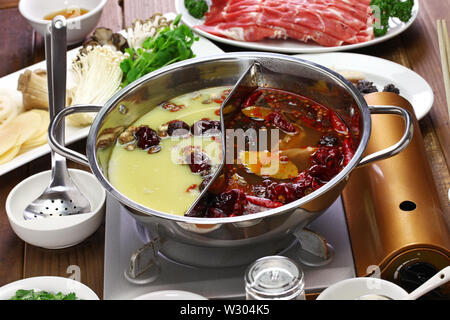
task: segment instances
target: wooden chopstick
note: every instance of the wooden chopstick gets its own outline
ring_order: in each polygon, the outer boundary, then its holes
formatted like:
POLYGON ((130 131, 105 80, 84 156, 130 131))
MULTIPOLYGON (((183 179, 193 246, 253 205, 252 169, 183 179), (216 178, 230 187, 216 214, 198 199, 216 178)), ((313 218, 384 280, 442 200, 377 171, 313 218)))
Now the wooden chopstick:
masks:
POLYGON ((437 20, 437 27, 439 44, 441 60, 443 76, 444 80, 444 84, 449 115, 450 119, 450 70, 449 72, 450 66, 450 42, 446 22, 445 20, 437 20))
POLYGON ((444 41, 446 50, 447 58, 447 65, 449 68, 450 70, 450 41, 447 27, 446 20, 442 20, 442 24, 444 41))

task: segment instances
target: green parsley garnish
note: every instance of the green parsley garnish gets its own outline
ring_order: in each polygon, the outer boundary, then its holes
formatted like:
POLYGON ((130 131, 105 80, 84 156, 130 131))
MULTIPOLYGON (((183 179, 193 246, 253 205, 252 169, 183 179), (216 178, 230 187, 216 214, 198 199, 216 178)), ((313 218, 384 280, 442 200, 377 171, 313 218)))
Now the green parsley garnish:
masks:
POLYGON ((144 41, 142 48, 133 49, 129 48, 125 50, 130 56, 121 62, 120 67, 123 73, 122 88, 146 74, 173 63, 191 58, 195 56, 191 48, 194 42, 200 38, 195 37, 191 29, 185 25, 178 25, 182 15, 178 15, 173 23, 174 28, 166 27, 154 38, 150 37, 144 41))
POLYGON ((21 290, 17 290, 15 296, 11 297, 10 300, 77 300, 75 293, 64 294, 60 292, 59 292, 55 294, 44 291, 27 290, 19 289, 21 290))
POLYGON ((208 10, 208 6, 205 0, 184 0, 184 4, 190 15, 198 19, 202 18, 204 15, 208 10))
POLYGON ((374 27, 374 33, 377 37, 385 35, 387 33, 389 26, 389 18, 393 17, 397 18, 403 22, 408 22, 412 15, 412 9, 414 4, 414 0, 407 0, 403 1, 399 0, 371 0, 370 5, 372 8, 374 13, 377 13, 378 8, 380 13, 379 22, 380 28, 374 27), (377 10, 373 7, 378 7, 377 10))

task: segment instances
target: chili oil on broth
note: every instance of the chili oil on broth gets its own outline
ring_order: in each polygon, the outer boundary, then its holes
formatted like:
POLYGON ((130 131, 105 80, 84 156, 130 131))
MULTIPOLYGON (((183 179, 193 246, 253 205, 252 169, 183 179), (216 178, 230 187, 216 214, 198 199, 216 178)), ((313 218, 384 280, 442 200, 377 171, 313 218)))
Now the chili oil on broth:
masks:
MULTIPOLYGON (((200 175, 192 173, 188 165, 181 163, 181 150, 185 147, 191 145, 201 147, 209 157, 213 164, 220 164, 221 146, 213 136, 191 136, 185 137, 168 137, 161 139, 160 144, 162 148, 159 152, 151 154, 146 151, 136 147, 133 151, 129 151, 119 142, 114 146, 109 160, 108 173, 110 183, 120 192, 132 200, 144 206, 158 211, 182 216, 199 195, 198 187, 204 179, 200 175)), ((218 97, 229 87, 216 87, 202 90, 177 97, 169 101, 176 105, 185 105, 180 110, 173 112, 165 109, 160 105, 154 108, 136 121, 133 126, 147 125, 156 131, 162 125, 173 120, 181 120, 191 126, 197 121, 202 119, 217 120, 221 119, 217 111, 220 107, 220 103, 213 101, 214 97, 218 97), (203 103, 209 99, 211 103, 203 103)))

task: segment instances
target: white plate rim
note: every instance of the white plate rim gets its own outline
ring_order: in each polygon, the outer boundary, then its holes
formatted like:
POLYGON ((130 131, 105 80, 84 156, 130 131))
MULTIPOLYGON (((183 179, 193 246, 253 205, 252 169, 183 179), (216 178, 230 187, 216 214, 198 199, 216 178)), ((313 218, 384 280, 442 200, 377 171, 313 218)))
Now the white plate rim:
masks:
POLYGON ((195 293, 187 291, 179 290, 163 290, 159 291, 156 291, 143 294, 134 298, 133 300, 208 300, 205 297, 195 293))
POLYGON ((257 42, 246 42, 234 40, 213 35, 193 27, 199 24, 204 20, 194 18, 188 14, 186 9, 184 6, 184 0, 174 0, 176 12, 182 14, 181 20, 195 32, 200 35, 211 40, 238 47, 263 51, 270 51, 284 53, 317 53, 334 52, 361 48, 377 44, 388 40, 407 30, 417 18, 419 10, 419 0, 415 0, 413 9, 413 13, 410 20, 406 23, 400 22, 390 21, 391 28, 386 35, 361 43, 332 47, 325 47, 318 45, 310 45, 294 40, 285 40, 294 47, 283 47, 276 43, 278 40, 264 40, 257 42))
POLYGON ((408 298, 408 294, 404 289, 392 282, 380 278, 372 277, 356 277, 343 280, 333 284, 320 293, 316 300, 349 300, 342 298, 342 295, 352 293, 353 297, 351 298, 354 300, 366 294, 374 294, 385 295, 396 300, 403 300, 408 298), (365 290, 359 293, 361 285, 364 285, 365 290))
MULTIPOLYGON (((21 166, 42 156, 51 152, 51 147, 47 144, 37 147, 17 156, 13 159, 3 164, 0 164, 0 176, 1 176, 21 166)), ((18 76, 27 69, 31 70, 42 69, 46 69, 46 63, 45 60, 6 75, 0 78, 0 89, 7 89, 17 94, 22 94, 16 90, 18 76)), ((196 41, 193 46, 193 50, 197 57, 213 54, 225 53, 211 41, 203 37, 199 37, 199 41, 196 41)), ((66 137, 65 143, 68 145, 87 137, 91 126, 80 128, 66 125, 65 137, 66 137)), ((73 59, 79 51, 80 47, 78 47, 67 52, 68 66, 69 71, 73 59)), ((167 16, 172 18, 176 17, 175 13, 166 13, 167 16)), ((68 83, 70 82, 69 75, 68 76, 68 83)))
MULTIPOLYGON (((432 88, 424 78, 412 70, 404 66, 389 60, 373 56, 355 53, 339 52, 334 52, 330 53, 308 54, 303 54, 293 55, 296 57, 320 64, 326 67, 334 67, 337 69, 344 70, 358 71, 364 74, 369 75, 376 72, 378 77, 385 78, 386 84, 393 83, 400 88, 400 94, 412 104, 417 119, 420 120, 431 110, 434 102, 434 94, 432 88), (404 84, 400 86, 396 80, 383 75, 383 70, 388 70, 392 73, 399 72, 396 74, 404 80, 408 79, 408 86, 414 85, 422 90, 419 92, 412 92, 406 89, 404 84), (343 65, 348 65, 345 61, 350 61, 353 63, 349 66, 342 66, 336 63, 339 59, 343 65), (419 95, 424 95, 426 100, 418 103, 419 95), (322 60, 327 60, 327 64, 322 63, 322 60), (362 68, 357 66, 363 66, 362 68)), ((369 77, 367 80, 371 80, 369 77)))

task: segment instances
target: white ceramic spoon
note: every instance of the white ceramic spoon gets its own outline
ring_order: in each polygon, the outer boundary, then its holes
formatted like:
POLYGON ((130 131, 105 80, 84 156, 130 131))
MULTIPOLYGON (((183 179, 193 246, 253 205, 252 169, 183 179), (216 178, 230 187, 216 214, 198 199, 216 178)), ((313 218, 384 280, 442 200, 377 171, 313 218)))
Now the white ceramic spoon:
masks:
POLYGON ((409 294, 407 298, 405 298, 409 300, 413 300, 417 299, 423 295, 440 286, 444 284, 450 280, 450 266, 447 266, 447 267, 443 269, 424 283, 419 287, 409 294))
MULTIPOLYGON (((444 284, 450 280, 450 265, 440 271, 408 295, 405 296, 403 300, 415 300, 429 292, 434 289, 444 284)), ((358 300, 394 300, 388 296, 384 295, 376 294, 367 294, 355 299, 358 300)))

